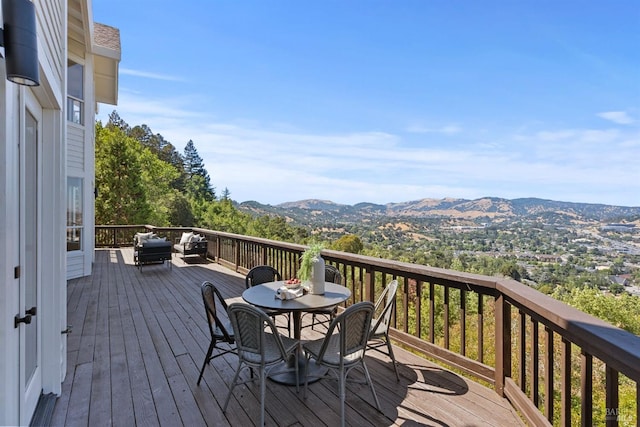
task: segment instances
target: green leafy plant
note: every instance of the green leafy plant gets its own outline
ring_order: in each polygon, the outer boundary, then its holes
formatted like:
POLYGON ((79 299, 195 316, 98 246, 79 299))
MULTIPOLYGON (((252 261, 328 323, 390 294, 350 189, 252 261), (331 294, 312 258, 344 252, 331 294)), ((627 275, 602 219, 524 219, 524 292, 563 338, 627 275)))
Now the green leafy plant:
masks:
POLYGON ((300 268, 298 269, 297 276, 301 281, 307 281, 311 279, 312 275, 313 260, 319 256, 324 248, 324 246, 320 243, 313 243, 305 250, 301 256, 300 261, 300 268))

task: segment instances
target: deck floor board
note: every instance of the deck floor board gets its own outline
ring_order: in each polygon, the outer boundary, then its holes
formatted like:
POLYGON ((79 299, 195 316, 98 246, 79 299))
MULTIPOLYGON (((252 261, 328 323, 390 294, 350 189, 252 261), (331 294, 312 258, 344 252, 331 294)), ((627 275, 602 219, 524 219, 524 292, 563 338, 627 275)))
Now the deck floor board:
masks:
MULTIPOLYGON (((235 386, 226 414, 222 408, 237 366, 237 356, 231 353, 215 358, 207 367, 200 386, 195 384, 209 343, 209 334, 200 293, 200 284, 207 279, 216 284, 225 298, 238 297, 245 288, 244 276, 212 262, 174 257, 171 269, 166 264, 145 266, 141 271, 133 265, 132 249, 97 249, 93 276, 68 281, 68 319, 74 330, 68 338, 67 376, 54 410, 52 425, 81 426, 85 425, 194 426, 254 425, 259 421, 260 399, 259 386, 256 382, 235 386)), ((383 412, 376 411, 368 385, 349 383, 347 387, 346 416, 348 425, 369 426, 394 425, 473 426, 494 425, 524 425, 515 411, 492 390, 395 346, 401 380, 397 383, 390 360, 384 355, 374 351, 367 353, 367 363, 383 412)), ((301 386, 299 395, 294 388, 268 381, 266 396, 266 425, 337 425, 341 420, 336 380, 324 379, 309 385, 307 399, 301 386)), ((319 338, 324 330, 303 329, 303 339, 319 338)), ((241 372, 241 378, 249 380, 249 371, 241 372)), ((311 316, 303 316, 305 324, 311 320, 311 316)))

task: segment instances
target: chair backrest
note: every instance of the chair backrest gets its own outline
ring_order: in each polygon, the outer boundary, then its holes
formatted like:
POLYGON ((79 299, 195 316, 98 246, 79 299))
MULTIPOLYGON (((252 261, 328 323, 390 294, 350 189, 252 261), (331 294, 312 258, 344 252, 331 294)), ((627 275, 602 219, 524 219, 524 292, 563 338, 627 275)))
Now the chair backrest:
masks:
POLYGON ((396 296, 398 285, 398 280, 393 280, 386 287, 376 301, 374 313, 378 316, 375 320, 372 326, 372 332, 377 331, 380 327, 380 325, 384 325, 384 330, 388 331, 393 310, 396 304, 396 296))
POLYGON ((261 356, 261 359, 264 360, 266 353, 274 351, 267 343, 267 332, 273 337, 277 345, 277 349, 282 357, 286 359, 286 352, 276 326, 272 319, 263 311, 259 308, 248 304, 238 303, 231 303, 228 309, 229 318, 232 326, 236 332, 235 336, 236 346, 240 356, 246 360, 242 353, 250 353, 261 356))
POLYGON ((274 268, 270 266, 266 265, 261 265, 252 268, 247 274, 245 278, 245 284, 247 289, 253 286, 265 283, 270 282, 281 280, 281 276, 279 272, 274 268))
POLYGON ((342 285, 342 275, 337 267, 334 266, 329 264, 325 264, 325 282, 330 282, 342 285))
POLYGON ((223 338, 226 342, 233 343, 233 334, 225 328, 223 322, 221 322, 218 316, 218 304, 223 311, 227 311, 227 304, 217 288, 210 281, 205 281, 201 286, 201 291, 210 332, 212 338, 216 336, 216 328, 222 333, 223 338))
POLYGON ((371 302, 363 301, 350 306, 339 315, 333 319, 329 326, 326 337, 318 355, 320 360, 322 360, 331 338, 337 328, 339 337, 341 362, 343 364, 348 357, 348 363, 353 363, 363 357, 369 337, 369 333, 374 310, 374 306, 371 302))

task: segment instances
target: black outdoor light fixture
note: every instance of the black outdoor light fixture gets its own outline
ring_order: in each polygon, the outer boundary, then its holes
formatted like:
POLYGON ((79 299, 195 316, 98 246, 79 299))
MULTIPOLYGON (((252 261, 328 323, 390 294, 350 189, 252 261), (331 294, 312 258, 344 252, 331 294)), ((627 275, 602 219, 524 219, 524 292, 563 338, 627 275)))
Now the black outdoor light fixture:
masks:
POLYGON ((39 86, 39 78, 35 9, 33 2, 29 0, 2 0, 3 27, 0 31, 0 46, 5 46, 5 60, 7 79, 14 83, 29 86, 39 86))

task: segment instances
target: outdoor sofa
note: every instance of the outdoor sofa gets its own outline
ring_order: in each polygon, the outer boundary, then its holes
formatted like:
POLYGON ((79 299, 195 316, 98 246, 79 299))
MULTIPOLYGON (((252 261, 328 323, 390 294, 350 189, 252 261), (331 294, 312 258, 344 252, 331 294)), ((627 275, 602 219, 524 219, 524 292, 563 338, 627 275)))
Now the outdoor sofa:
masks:
POLYGON ((198 255, 206 259, 208 248, 208 242, 204 236, 190 232, 184 232, 179 240, 178 239, 174 245, 175 253, 181 253, 184 261, 186 256, 194 255, 198 255))
POLYGON ((141 270, 143 265, 168 262, 169 268, 172 268, 171 260, 172 254, 172 247, 171 242, 166 240, 166 238, 159 237, 154 233, 151 232, 147 233, 137 233, 134 237, 134 264, 141 270))

